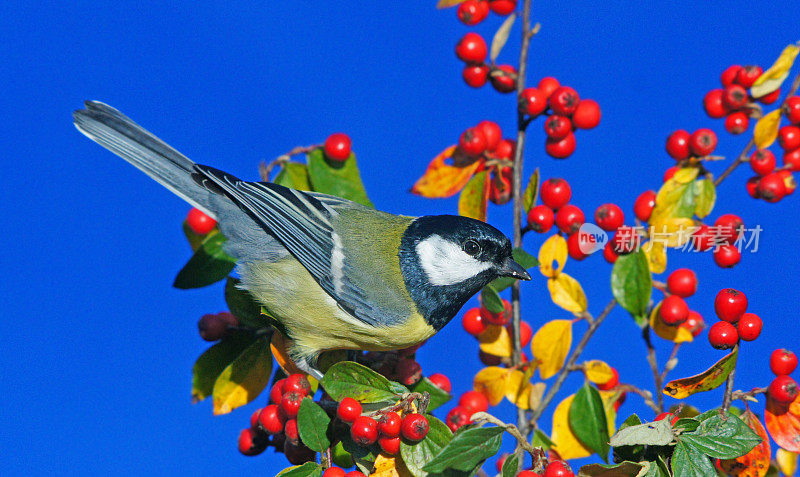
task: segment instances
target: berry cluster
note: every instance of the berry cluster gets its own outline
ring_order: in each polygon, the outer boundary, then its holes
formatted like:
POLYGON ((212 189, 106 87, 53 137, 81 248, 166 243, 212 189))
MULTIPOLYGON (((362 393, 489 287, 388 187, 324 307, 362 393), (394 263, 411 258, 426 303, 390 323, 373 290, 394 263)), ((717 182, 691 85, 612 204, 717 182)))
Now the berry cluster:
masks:
POLYGON ((458 405, 449 411, 446 417, 446 424, 454 433, 460 428, 471 423, 471 416, 478 412, 487 412, 489 405, 488 399, 482 393, 475 391, 467 391, 459 397, 458 405))
POLYGON ((486 19, 490 11, 502 16, 507 16, 516 10, 517 0, 466 0, 459 5, 456 12, 458 19, 467 26, 474 26, 486 19))
POLYGON ((562 86, 556 78, 546 77, 540 80, 537 86, 524 89, 519 98, 519 112, 532 119, 544 113, 547 117, 544 123, 544 129, 547 136, 545 143, 545 151, 554 158, 563 159, 571 155, 576 147, 576 141, 574 133, 575 129, 592 129, 600 123, 601 113, 599 105, 596 101, 589 99, 581 100, 577 92, 569 86, 562 86))
POLYGON ((322 472, 322 477, 366 477, 365 474, 357 470, 346 472, 342 469, 338 467, 331 467, 322 472))
MULTIPOLYGON (((690 134, 688 131, 681 129, 675 131, 668 136, 665 147, 668 154, 677 161, 685 161, 691 158, 697 158, 711 155, 717 146, 718 140, 717 136, 712 130, 705 128, 701 128, 690 134)), ((665 171, 664 182, 670 179, 678 169, 677 165, 665 171)))
MULTIPOLYGON (((746 184, 747 190, 750 196, 756 199, 762 199, 770 203, 774 203, 793 193, 796 188, 797 184, 791 171, 796 167, 786 162, 787 156, 796 156, 797 168, 800 168, 800 145, 793 151, 787 151, 784 155, 784 168, 776 171, 776 159, 774 153, 768 149, 759 149, 754 151, 749 158, 749 162, 752 169, 758 175, 749 179, 746 184)), ((800 129, 795 126, 785 126, 781 129, 786 137, 793 137, 796 133, 798 144, 800 144, 800 129), (787 132, 785 128, 793 128, 787 132)))
POLYGON ((458 146, 453 158, 457 164, 468 164, 478 161, 483 161, 479 169, 488 168, 491 174, 489 198, 493 203, 500 205, 507 203, 511 199, 512 191, 512 171, 511 162, 515 156, 516 142, 511 139, 504 139, 499 125, 492 121, 485 120, 472 127, 467 129, 460 136, 458 146))
MULTIPOLYGON (((503 300, 504 311, 500 313, 493 313, 483 306, 469 309, 462 317, 462 325, 465 331, 471 335, 478 337, 482 335, 491 326, 505 326, 509 334, 513 337, 514 335, 511 323, 511 303, 504 299, 503 300)), ((531 341, 533 333, 530 325, 524 321, 520 321, 520 334, 521 346, 526 346, 531 341)), ((500 364, 504 364, 503 358, 480 351, 479 358, 484 365, 491 366, 496 366, 500 364)), ((528 357, 523 353, 522 357, 524 362, 528 362, 528 357)))
POLYGON ((324 143, 323 148, 324 154, 329 160, 337 163, 346 161, 351 156, 351 140, 348 135, 341 133, 334 133, 329 136, 324 143))
POLYGON ((706 113, 713 118, 720 118, 725 117, 725 129, 732 134, 740 134, 748 129, 751 115, 760 113, 760 108, 755 104, 755 100, 766 105, 773 104, 778 98, 780 94, 780 89, 761 97, 753 98, 747 91, 761 75, 763 71, 760 66, 744 66, 734 65, 727 68, 721 75, 720 80, 723 88, 710 90, 705 96, 703 102, 706 113))
MULTIPOLYGON (((542 472, 537 472, 531 469, 523 470, 517 473, 515 477, 572 477, 575 475, 568 464, 564 461, 560 460, 550 460, 544 464, 542 472)), ((502 474, 502 468, 510 454, 504 454, 494 462, 499 474, 502 474)))
POLYGON ((367 447, 377 442, 383 452, 390 455, 398 454, 400 447, 401 437, 412 442, 417 442, 423 439, 427 435, 429 428, 429 423, 426 417, 417 413, 409 413, 401 417, 396 411, 380 411, 373 416, 367 415, 362 415, 362 405, 353 398, 345 398, 339 403, 336 414, 339 419, 350 426, 350 433, 354 442, 360 446, 367 447))
POLYGON ((796 369, 798 361, 797 357, 792 351, 785 349, 777 349, 770 355, 770 367, 772 371, 776 376, 769 386, 768 391, 771 398, 782 403, 791 403, 800 396, 800 389, 795 381, 789 375, 796 369))
POLYGON ((697 289, 697 277, 691 269, 682 268, 674 271, 668 276, 665 290, 668 294, 661 303, 658 313, 659 319, 668 326, 679 326, 691 332, 694 337, 698 336, 705 327, 705 322, 700 314, 690 309, 684 299, 694 295, 697 289))
POLYGON ((729 288, 721 290, 717 295, 714 304, 716 314, 721 321, 713 324, 709 330, 709 342, 714 348, 723 350, 731 348, 738 344, 740 340, 753 341, 760 335, 763 324, 761 318, 755 314, 746 312, 748 303, 744 292, 729 288))
POLYGON ((462 72, 462 76, 466 84, 474 88, 479 88, 483 86, 489 81, 496 90, 501 93, 512 93, 516 88, 518 76, 517 69, 510 65, 487 65, 486 60, 488 53, 488 48, 486 42, 481 35, 470 31, 462 37, 456 45, 455 51, 458 58, 466 63, 462 72))

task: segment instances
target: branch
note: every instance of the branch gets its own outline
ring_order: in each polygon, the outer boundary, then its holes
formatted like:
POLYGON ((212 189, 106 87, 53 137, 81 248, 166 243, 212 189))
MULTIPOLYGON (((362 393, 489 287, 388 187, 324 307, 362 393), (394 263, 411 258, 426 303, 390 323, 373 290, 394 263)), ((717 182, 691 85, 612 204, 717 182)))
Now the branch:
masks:
POLYGON ((261 180, 266 182, 270 181, 270 176, 273 169, 278 166, 290 161, 291 156, 310 152, 321 147, 322 147, 321 143, 316 145, 304 146, 298 146, 287 152, 279 156, 268 164, 263 160, 259 166, 259 173, 261 180))
POLYGON ((676 357, 681 347, 681 343, 675 343, 672 350, 670 356, 664 366, 664 368, 661 374, 661 382, 663 383, 666 379, 667 374, 674 369, 678 362, 676 357))
POLYGON ((516 439, 517 443, 517 448, 524 450, 533 456, 535 449, 527 440, 526 436, 522 434, 517 426, 513 424, 506 423, 494 416, 485 412, 477 412, 471 416, 470 420, 471 420, 477 424, 490 423, 502 428, 516 439))
MULTIPOLYGON (((734 381, 735 376, 736 366, 734 366, 727 378, 725 392, 723 397, 722 410, 723 414, 727 412, 730 406, 732 400, 734 381)), ((733 348, 732 352, 736 352, 738 349, 738 344, 733 348)))
POLYGON ((631 392, 638 395, 643 398, 645 404, 657 414, 661 414, 660 413, 658 406, 653 399, 653 395, 650 391, 641 389, 633 385, 627 384, 620 384, 617 389, 627 392, 631 392))
POLYGON ((648 350, 647 359, 654 377, 655 391, 657 398, 657 413, 663 412, 664 404, 664 399, 661 390, 663 386, 662 374, 661 373, 658 366, 656 352, 650 337, 650 327, 646 326, 642 331, 642 336, 646 344, 648 350))
POLYGON ((754 388, 751 390, 746 392, 740 391, 736 391, 732 393, 732 399, 738 399, 744 401, 746 404, 748 401, 753 402, 757 402, 754 396, 761 394, 766 394, 768 390, 765 386, 760 388, 754 388))

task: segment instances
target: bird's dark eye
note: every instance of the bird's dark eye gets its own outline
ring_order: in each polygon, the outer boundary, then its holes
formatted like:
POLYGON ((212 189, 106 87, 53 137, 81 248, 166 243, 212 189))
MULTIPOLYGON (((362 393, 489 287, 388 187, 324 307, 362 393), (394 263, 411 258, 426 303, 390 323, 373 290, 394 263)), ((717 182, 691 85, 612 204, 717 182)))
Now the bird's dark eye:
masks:
POLYGON ((479 254, 481 250, 481 247, 477 241, 470 239, 464 243, 463 248, 466 253, 471 256, 475 256, 479 254))

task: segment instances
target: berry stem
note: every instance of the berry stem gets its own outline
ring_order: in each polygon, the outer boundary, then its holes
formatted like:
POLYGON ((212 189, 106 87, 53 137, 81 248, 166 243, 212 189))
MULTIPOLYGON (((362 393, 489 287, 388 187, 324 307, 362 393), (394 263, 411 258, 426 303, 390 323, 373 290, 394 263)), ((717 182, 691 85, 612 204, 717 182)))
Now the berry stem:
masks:
POLYGON ((477 424, 490 423, 502 428, 516 439, 517 445, 517 449, 526 451, 533 457, 536 450, 527 440, 526 436, 523 436, 518 427, 513 424, 506 423, 494 416, 485 412, 479 412, 471 415, 471 420, 477 424))
POLYGON ((631 392, 640 396, 643 400, 646 405, 657 414, 660 414, 658 406, 653 399, 653 393, 648 390, 641 389, 633 385, 629 384, 620 384, 618 387, 619 390, 626 392, 631 392))
POLYGON ((650 334, 650 327, 648 324, 642 331, 642 336, 648 349, 647 359, 654 377, 654 389, 657 400, 657 408, 656 412, 660 413, 663 412, 664 404, 663 394, 661 392, 662 386, 663 384, 662 375, 659 369, 657 359, 655 347, 653 346, 650 334))
POLYGON ((737 399, 742 400, 745 404, 749 401, 756 401, 755 396, 759 394, 765 394, 769 391, 767 387, 758 387, 746 392, 740 391, 736 391, 732 393, 732 399, 737 399))
MULTIPOLYGON (((731 404, 734 388, 734 382, 736 367, 735 364, 727 378, 726 383, 725 392, 723 397, 722 410, 723 415, 727 412, 731 404)), ((738 344, 730 351, 733 353, 738 351, 738 344)))

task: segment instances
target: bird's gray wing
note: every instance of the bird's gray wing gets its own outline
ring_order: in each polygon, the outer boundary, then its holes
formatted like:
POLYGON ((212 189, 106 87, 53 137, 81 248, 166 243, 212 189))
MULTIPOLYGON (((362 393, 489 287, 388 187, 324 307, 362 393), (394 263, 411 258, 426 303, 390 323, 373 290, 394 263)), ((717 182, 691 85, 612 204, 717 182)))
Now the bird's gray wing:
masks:
POLYGON ((321 194, 310 194, 270 183, 242 181, 231 175, 208 166, 196 165, 195 180, 212 191, 225 194, 283 244, 286 249, 307 269, 321 287, 348 313, 362 322, 376 327, 396 319, 396 313, 389 314, 370 298, 369 294, 352 280, 340 237, 333 229, 332 218, 336 212, 333 205, 341 206, 351 202, 321 194))

